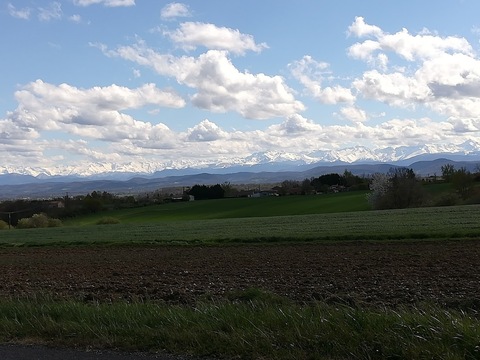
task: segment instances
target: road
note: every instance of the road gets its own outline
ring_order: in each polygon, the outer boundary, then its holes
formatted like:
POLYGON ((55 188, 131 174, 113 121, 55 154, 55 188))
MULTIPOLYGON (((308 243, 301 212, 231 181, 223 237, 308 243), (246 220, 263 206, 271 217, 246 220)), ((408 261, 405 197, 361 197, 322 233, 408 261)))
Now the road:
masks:
POLYGON ((0 359, 5 360, 86 360, 195 360, 195 358, 187 356, 180 356, 160 354, 142 353, 126 353, 104 350, 95 350, 85 351, 61 348, 55 348, 38 345, 26 345, 2 344, 0 347, 0 359))

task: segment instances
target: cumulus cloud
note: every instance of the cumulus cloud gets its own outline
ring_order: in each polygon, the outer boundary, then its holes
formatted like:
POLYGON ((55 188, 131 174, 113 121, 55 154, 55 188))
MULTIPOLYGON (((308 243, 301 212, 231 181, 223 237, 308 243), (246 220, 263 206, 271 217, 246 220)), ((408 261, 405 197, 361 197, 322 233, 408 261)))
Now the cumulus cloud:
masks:
POLYGON ((213 141, 225 138, 227 137, 227 133, 224 131, 214 123, 206 119, 192 128, 188 129, 186 136, 187 140, 192 142, 199 141, 213 141))
POLYGON ((350 47, 348 53, 354 58, 365 60, 370 60, 376 51, 392 52, 404 59, 410 61, 432 59, 440 55, 447 53, 460 53, 468 55, 473 55, 473 49, 466 39, 454 36, 442 37, 432 34, 424 29, 420 34, 413 35, 405 28, 394 34, 390 34, 386 33, 378 27, 366 24, 362 17, 356 17, 354 22, 349 28, 349 34, 360 38, 368 36, 376 39, 374 40, 367 40, 362 43, 356 43, 350 47))
POLYGON ((367 113, 363 110, 361 109, 356 106, 349 106, 345 107, 340 108, 340 116, 345 119, 346 119, 355 123, 360 122, 364 122, 368 120, 367 113))
POLYGON ((234 54, 243 55, 247 51, 252 51, 259 52, 268 47, 265 43, 260 44, 256 44, 252 35, 242 34, 239 30, 223 27, 218 27, 214 24, 194 22, 181 23, 177 30, 164 32, 173 41, 177 43, 184 48, 188 50, 194 49, 198 46, 203 46, 209 49, 226 50, 234 54))
POLYGON ((123 110, 139 108, 149 105, 178 108, 182 107, 186 104, 183 99, 171 91, 160 90, 153 84, 147 84, 135 89, 131 89, 114 85, 106 87, 96 87, 88 89, 79 89, 67 84, 54 85, 38 80, 27 85, 14 94, 19 104, 15 111, 9 114, 9 119, 19 127, 31 129, 35 131, 65 131, 79 136, 110 141, 115 141, 119 139, 146 140, 156 141, 161 139, 160 133, 167 128, 163 125, 154 125, 136 120, 132 117, 122 112, 123 110))
POLYGON ((135 0, 74 0, 73 3, 77 6, 81 6, 85 7, 96 4, 101 4, 107 7, 125 7, 134 6, 135 4, 135 0))
MULTIPOLYGON (((150 83, 133 89, 116 85, 83 89, 67 84, 54 85, 39 80, 25 85, 14 94, 19 106, 0 120, 0 152, 39 160, 48 151, 62 151, 84 161, 115 162, 152 162, 161 158, 163 164, 180 160, 187 167, 214 160, 221 165, 222 160, 240 159, 255 152, 284 151, 306 154, 324 149, 341 151, 344 147, 364 145, 371 149, 429 144, 459 143, 477 138, 480 130, 480 60, 466 40, 458 37, 443 37, 424 29, 415 35, 404 29, 390 35, 378 26, 367 24, 363 18, 356 18, 348 30, 349 38, 362 38, 348 48, 348 59, 368 63, 354 79, 341 80, 333 74, 330 64, 307 56, 288 65, 292 75, 304 88, 304 93, 323 104, 332 104, 333 117, 349 120, 347 124, 331 125, 331 117, 324 114, 311 120, 302 115, 305 107, 283 77, 249 72, 236 67, 230 55, 244 55, 251 51, 259 52, 266 47, 255 42, 253 38, 236 30, 203 23, 191 22, 180 24, 177 30, 165 34, 179 46, 175 51, 203 46, 209 49, 197 56, 179 56, 154 50, 141 40, 132 45, 110 48, 102 44, 92 44, 109 57, 121 58, 135 63, 132 77, 140 76, 140 67, 152 68, 160 77, 172 78, 181 86, 192 90, 188 100, 196 107, 218 113, 235 112, 246 118, 272 120, 263 130, 229 130, 222 125, 206 119, 175 132, 165 124, 143 121, 135 117, 133 109, 144 109, 151 114, 161 114, 163 107, 180 108, 185 106, 185 100, 171 90, 163 90, 150 83), (431 117, 415 118, 416 114, 390 117, 386 122, 367 121, 373 116, 363 109, 371 109, 375 102, 405 109, 412 110, 423 107, 431 117), (43 132, 49 132, 49 140, 42 140, 43 132), (72 140, 60 140, 66 132, 72 140), (57 140, 50 140, 56 134, 61 134, 57 140)), ((182 4, 171 3, 170 14, 165 6, 165 19, 181 16, 182 4)), ((115 2, 78 0, 75 5, 110 4, 115 2)))
POLYGON ((353 81, 352 85, 362 97, 400 107, 414 109, 420 105, 425 107, 443 116, 458 118, 480 118, 480 61, 469 42, 464 38, 452 36, 442 37, 424 29, 419 34, 411 35, 406 28, 394 34, 387 33, 379 28, 366 24, 363 18, 356 18, 349 31, 351 35, 362 37, 369 36, 369 39, 351 46, 348 53, 353 58, 366 61, 376 68, 365 72, 359 77, 353 81), (410 63, 408 70, 401 68, 387 70, 387 60, 378 62, 378 58, 388 59, 388 52, 410 63))
POLYGON ((413 106, 417 103, 426 102, 431 93, 430 89, 427 84, 414 77, 409 77, 401 73, 396 72, 387 74, 381 73, 376 70, 364 72, 362 79, 354 80, 353 85, 364 97, 384 102, 394 106, 407 107, 413 106))
POLYGON ((191 13, 187 5, 186 5, 182 3, 177 3, 173 2, 175 3, 170 3, 165 6, 161 11, 161 18, 165 20, 178 18, 179 17, 190 17, 191 13))
POLYGON ((301 136, 299 135, 307 136, 313 133, 318 132, 322 130, 322 126, 315 123, 311 120, 307 119, 302 116, 298 114, 290 115, 283 123, 277 125, 273 125, 268 128, 268 131, 270 134, 274 134, 278 136, 301 136))
POLYGON ((324 75, 329 73, 329 63, 315 61, 311 56, 307 55, 300 60, 294 62, 289 65, 292 74, 305 88, 308 94, 312 96, 318 101, 326 104, 351 103, 355 101, 355 97, 352 93, 350 89, 338 85, 322 87, 322 83, 324 80, 324 75))
POLYGON ((366 24, 363 17, 356 17, 354 22, 348 27, 348 31, 347 34, 349 35, 353 35, 357 37, 364 37, 371 36, 378 37, 382 35, 383 35, 383 31, 379 27, 372 25, 366 24))
POLYGON ((192 103, 199 108, 221 113, 232 111, 237 112, 246 118, 255 119, 264 119, 287 116, 304 110, 304 105, 295 99, 293 92, 286 84, 283 78, 279 76, 269 76, 262 73, 254 74, 239 71, 232 63, 226 51, 210 50, 197 57, 176 57, 170 54, 159 53, 147 47, 142 41, 132 46, 124 46, 114 50, 110 50, 103 46, 99 46, 107 56, 117 56, 154 69, 158 74, 173 77, 181 84, 197 90, 191 99, 192 103))
POLYGON ((20 126, 12 119, 4 119, 0 121, 0 138, 2 144, 18 144, 35 139, 39 137, 39 133, 34 129, 28 127, 24 127, 20 126))

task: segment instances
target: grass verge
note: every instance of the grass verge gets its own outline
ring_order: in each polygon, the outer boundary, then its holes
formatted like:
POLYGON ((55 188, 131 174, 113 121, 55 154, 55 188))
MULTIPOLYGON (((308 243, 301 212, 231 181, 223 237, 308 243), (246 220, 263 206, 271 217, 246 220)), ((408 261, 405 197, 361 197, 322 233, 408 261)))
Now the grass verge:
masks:
POLYGON ((72 301, 57 302, 42 298, 23 300, 0 300, 0 342, 31 341, 65 346, 111 348, 127 350, 162 351, 203 356, 237 357, 244 359, 323 359, 327 358, 386 359, 440 358, 445 359, 477 359, 480 355, 480 320, 474 312, 446 310, 434 305, 426 305, 419 308, 383 309, 363 309, 320 303, 305 305, 294 304, 280 297, 257 290, 250 290, 245 293, 237 294, 224 301, 199 303, 196 307, 174 306, 152 303, 135 303, 89 304, 72 301))

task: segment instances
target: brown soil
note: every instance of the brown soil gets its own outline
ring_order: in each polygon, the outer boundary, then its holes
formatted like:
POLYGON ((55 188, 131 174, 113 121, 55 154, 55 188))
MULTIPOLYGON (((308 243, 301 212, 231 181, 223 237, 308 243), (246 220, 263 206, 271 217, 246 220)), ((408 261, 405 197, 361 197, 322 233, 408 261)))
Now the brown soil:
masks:
POLYGON ((466 305, 480 308, 480 241, 466 241, 383 243, 356 243, 198 247, 120 247, 0 249, 0 297, 22 297, 42 293, 58 298, 75 298, 83 301, 158 300, 167 302, 192 304, 199 299, 224 297, 233 291, 254 287, 264 289, 299 302, 315 300, 338 301, 353 304, 391 306, 429 301, 450 305, 466 305))

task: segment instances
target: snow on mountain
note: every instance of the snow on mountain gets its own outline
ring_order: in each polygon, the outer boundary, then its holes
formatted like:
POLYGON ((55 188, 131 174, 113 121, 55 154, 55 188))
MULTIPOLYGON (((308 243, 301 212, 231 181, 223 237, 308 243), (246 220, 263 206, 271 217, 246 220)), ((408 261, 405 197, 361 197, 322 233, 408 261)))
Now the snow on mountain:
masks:
POLYGON ((471 140, 459 145, 446 144, 428 144, 421 146, 410 146, 392 147, 374 150, 361 146, 335 150, 321 150, 305 153, 293 153, 282 151, 271 151, 255 153, 243 158, 221 158, 214 160, 207 160, 181 159, 173 161, 152 161, 117 163, 82 163, 75 165, 47 168, 15 166, 11 165, 5 166, 0 166, 0 175, 14 175, 32 176, 38 179, 50 179, 54 177, 105 178, 117 179, 138 176, 148 176, 162 171, 194 169, 200 172, 206 172, 210 170, 219 169, 239 168, 247 170, 255 166, 255 171, 261 171, 261 166, 270 166, 270 170, 274 165, 295 166, 335 163, 376 163, 403 162, 407 164, 408 159, 414 159, 438 157, 453 157, 473 160, 480 159, 480 141, 471 140))

